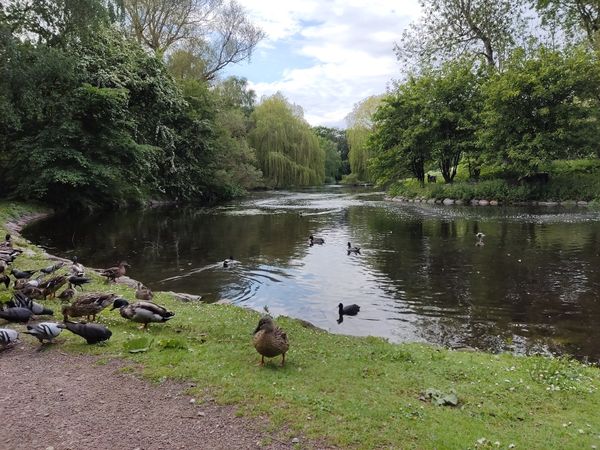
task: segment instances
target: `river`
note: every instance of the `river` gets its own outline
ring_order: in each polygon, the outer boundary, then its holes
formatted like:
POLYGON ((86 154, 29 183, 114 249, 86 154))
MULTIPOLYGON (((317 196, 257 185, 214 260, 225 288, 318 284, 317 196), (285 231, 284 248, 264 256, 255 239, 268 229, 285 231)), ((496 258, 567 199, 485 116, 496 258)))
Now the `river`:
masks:
POLYGON ((209 302, 225 299, 239 305, 304 319, 333 333, 382 336, 394 342, 419 341, 454 347, 474 347, 491 351, 509 351, 519 353, 564 353, 592 361, 600 360, 600 270, 600 212, 583 208, 483 207, 404 204, 385 201, 381 192, 331 186, 316 190, 264 192, 216 208, 160 208, 137 211, 118 211, 90 217, 54 216, 24 228, 24 236, 54 254, 66 257, 77 255, 82 263, 94 267, 108 267, 126 259, 132 266, 127 274, 156 290, 170 290, 201 295, 209 302), (359 315, 338 320, 337 304, 360 304, 359 315), (309 246, 310 234, 325 239, 324 245, 309 246), (347 254, 347 241, 361 248, 361 254, 347 254), (231 256, 239 263, 223 268, 222 260, 231 256), (485 233, 484 246, 475 245, 477 232, 485 233))

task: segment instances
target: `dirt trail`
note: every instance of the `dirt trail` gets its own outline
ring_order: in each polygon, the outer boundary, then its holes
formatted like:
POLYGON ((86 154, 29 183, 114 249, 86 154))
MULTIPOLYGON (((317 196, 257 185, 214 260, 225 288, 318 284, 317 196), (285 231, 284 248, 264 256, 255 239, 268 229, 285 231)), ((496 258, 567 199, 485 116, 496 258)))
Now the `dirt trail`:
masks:
POLYGON ((77 449, 113 450, 204 449, 289 449, 293 444, 273 439, 265 432, 265 422, 260 423, 236 416, 234 407, 219 406, 211 402, 202 404, 190 403, 191 397, 183 392, 190 385, 172 383, 152 384, 121 370, 128 363, 117 360, 102 364, 94 357, 63 353, 57 345, 40 351, 38 347, 25 342, 12 348, 0 352, 0 377, 2 384, 0 391, 0 449, 56 450, 77 449))

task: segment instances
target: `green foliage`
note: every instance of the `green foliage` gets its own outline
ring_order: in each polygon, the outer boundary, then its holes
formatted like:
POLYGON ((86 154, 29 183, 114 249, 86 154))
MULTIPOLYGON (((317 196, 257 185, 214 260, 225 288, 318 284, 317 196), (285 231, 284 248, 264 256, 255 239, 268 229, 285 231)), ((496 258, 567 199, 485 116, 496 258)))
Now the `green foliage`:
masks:
POLYGON ((373 126, 373 116, 381 102, 383 97, 384 96, 372 96, 367 98, 355 105, 353 110, 346 119, 348 126, 346 134, 349 150, 349 161, 351 172, 357 175, 360 180, 367 181, 371 180, 368 163, 370 156, 370 152, 368 142, 373 126))
POLYGON ((317 185, 323 183, 325 175, 324 170, 325 153, 319 144, 319 140, 297 110, 280 93, 263 100, 256 108, 251 116, 254 125, 249 134, 249 142, 256 151, 258 162, 266 181, 276 187, 317 185))
POLYGON ((339 178, 341 178, 341 170, 342 164, 340 155, 337 149, 336 143, 328 139, 318 136, 319 144, 325 154, 325 181, 330 183, 334 182, 339 178))
POLYGON ((313 130, 317 136, 327 139, 335 143, 341 159, 341 165, 339 174, 335 177, 339 180, 342 176, 350 173, 349 154, 349 147, 345 130, 337 128, 331 128, 322 126, 313 127, 313 130))
POLYGON ((542 48, 532 57, 528 57, 522 52, 515 52, 503 72, 492 77, 484 87, 483 126, 479 135, 481 143, 490 159, 506 166, 512 166, 522 173, 537 171, 542 164, 553 159, 587 156, 597 151, 597 138, 600 128, 598 101, 600 78, 597 62, 591 55, 580 49, 564 54, 542 48))

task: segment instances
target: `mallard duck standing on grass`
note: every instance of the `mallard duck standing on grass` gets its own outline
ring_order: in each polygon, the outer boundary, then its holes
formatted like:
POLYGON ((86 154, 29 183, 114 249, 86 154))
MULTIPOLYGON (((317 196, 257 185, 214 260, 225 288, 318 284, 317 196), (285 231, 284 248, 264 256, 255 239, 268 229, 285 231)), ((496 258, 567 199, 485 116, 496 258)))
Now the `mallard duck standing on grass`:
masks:
POLYGON ((107 282, 111 281, 116 282, 116 279, 126 274, 126 268, 128 268, 131 266, 127 262, 123 261, 118 266, 105 269, 101 271, 100 275, 107 278, 107 282))
POLYGON ((150 301, 139 301, 133 304, 129 304, 125 299, 116 299, 113 304, 111 311, 115 309, 119 309, 120 315, 124 318, 135 322, 142 323, 141 329, 146 329, 149 323, 162 323, 171 319, 175 314, 169 311, 165 308, 150 301))
POLYGON ((66 323, 70 317, 81 317, 86 316, 87 320, 94 321, 97 314, 98 314, 117 299, 117 295, 112 293, 90 293, 79 297, 70 305, 64 305, 62 308, 63 318, 66 323))
POLYGON ((62 291, 57 297, 58 298, 63 302, 67 302, 69 301, 75 296, 76 292, 72 287, 68 287, 68 288, 62 291))
POLYGON ((139 281, 137 284, 136 294, 135 295, 136 299, 150 301, 153 299, 153 292, 148 288, 141 283, 139 281))
POLYGON ((265 316, 260 319, 257 327, 254 332, 253 343, 255 348, 260 355, 261 353, 261 361, 260 365, 264 365, 264 357, 272 358, 281 354, 282 356, 281 366, 283 366, 285 362, 285 355, 289 348, 289 344, 287 335, 283 330, 276 326, 271 317, 265 316))
POLYGON ((67 283, 67 277, 60 275, 51 278, 44 282, 40 283, 38 287, 44 291, 45 297, 50 296, 51 298, 55 297, 56 291, 65 284, 67 283))

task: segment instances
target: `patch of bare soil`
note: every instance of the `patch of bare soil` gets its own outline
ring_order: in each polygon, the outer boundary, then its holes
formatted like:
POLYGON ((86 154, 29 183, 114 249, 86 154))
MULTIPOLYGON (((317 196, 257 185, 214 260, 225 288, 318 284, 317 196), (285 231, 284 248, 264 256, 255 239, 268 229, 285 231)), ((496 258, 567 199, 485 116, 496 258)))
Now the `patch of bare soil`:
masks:
POLYGON ((189 385, 170 382, 153 384, 120 370, 128 364, 117 359, 101 365, 96 357, 63 353, 58 347, 50 345, 42 350, 29 344, 22 344, 0 352, 0 377, 2 385, 0 392, 0 449, 54 450, 79 449, 111 450, 206 449, 286 449, 294 446, 264 432, 266 423, 236 416, 234 407, 217 405, 213 403, 195 404, 184 392, 189 385))

